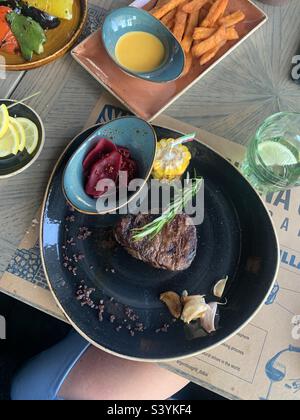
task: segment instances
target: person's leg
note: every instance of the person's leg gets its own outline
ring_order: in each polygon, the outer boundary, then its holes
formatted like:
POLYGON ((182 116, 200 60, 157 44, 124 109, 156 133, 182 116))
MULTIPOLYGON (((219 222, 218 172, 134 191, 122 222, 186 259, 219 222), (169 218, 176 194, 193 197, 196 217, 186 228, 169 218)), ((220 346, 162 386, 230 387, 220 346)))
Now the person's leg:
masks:
POLYGON ((55 400, 62 384, 68 376, 72 369, 91 345, 87 341, 74 331, 72 331, 64 339, 47 350, 39 354, 26 362, 23 366, 15 375, 12 382, 11 391, 11 400, 55 400))
POLYGON ((64 340, 30 360, 17 372, 12 383, 11 396, 12 400, 49 400, 58 399, 83 400, 87 399, 110 400, 118 399, 129 400, 154 399, 165 399, 169 398, 182 389, 188 383, 184 379, 165 370, 160 368, 155 364, 133 362, 121 359, 103 352, 93 347, 84 339, 73 330, 64 340))
POLYGON ((169 398, 187 385, 188 381, 181 377, 159 367, 157 364, 136 362, 122 359, 106 353, 91 346, 81 358, 72 370, 62 385, 59 392, 59 398, 70 400, 164 400, 169 398))

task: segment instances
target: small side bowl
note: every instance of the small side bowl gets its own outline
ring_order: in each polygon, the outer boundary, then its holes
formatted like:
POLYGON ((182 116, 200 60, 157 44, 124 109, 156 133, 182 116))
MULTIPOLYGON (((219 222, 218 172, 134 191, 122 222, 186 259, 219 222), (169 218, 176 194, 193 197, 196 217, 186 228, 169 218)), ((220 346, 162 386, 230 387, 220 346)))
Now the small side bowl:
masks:
POLYGON ((132 158, 136 160, 138 164, 138 178, 145 180, 143 186, 147 183, 152 171, 156 153, 157 141, 157 136, 152 126, 144 120, 133 116, 116 119, 103 125, 97 129, 90 137, 86 139, 72 156, 66 166, 63 177, 63 192, 69 204, 81 213, 91 215, 97 215, 115 212, 126 205, 138 195, 140 191, 129 194, 127 199, 122 201, 118 200, 115 205, 107 206, 106 204, 105 210, 101 211, 97 207, 97 199, 94 199, 85 193, 85 179, 83 171, 83 162, 87 154, 96 144, 100 138, 107 138, 117 145, 126 147, 130 150, 132 158))
MULTIPOLYGON (((35 123, 38 129, 39 136, 38 145, 35 151, 32 155, 29 155, 25 149, 23 152, 19 152, 16 156, 12 155, 5 158, 0 158, 0 180, 12 177, 24 171, 30 167, 37 160, 41 153, 45 143, 45 131, 43 123, 39 116, 32 108, 25 104, 19 103, 9 110, 10 116, 15 117, 23 117, 29 119, 35 123)), ((4 104, 9 106, 17 102, 13 100, 4 99, 0 100, 0 105, 4 104)))
POLYGON ((160 21, 144 10, 133 7, 126 7, 117 9, 108 14, 104 22, 102 32, 102 37, 104 46, 107 52, 112 59, 122 70, 131 75, 141 79, 157 83, 164 83, 176 80, 182 75, 185 65, 185 54, 180 44, 171 32, 160 21), (164 45, 166 53, 165 58, 160 67, 151 72, 145 73, 132 72, 120 64, 115 55, 115 51, 118 40, 127 33, 139 31, 147 32, 159 38, 164 45))

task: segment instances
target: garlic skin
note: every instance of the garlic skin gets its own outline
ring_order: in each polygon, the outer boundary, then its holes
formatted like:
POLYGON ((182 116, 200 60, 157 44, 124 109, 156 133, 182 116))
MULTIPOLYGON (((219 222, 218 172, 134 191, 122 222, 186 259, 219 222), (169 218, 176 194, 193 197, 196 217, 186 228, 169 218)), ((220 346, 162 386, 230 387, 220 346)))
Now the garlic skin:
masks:
POLYGON ((182 299, 184 306, 182 314, 181 319, 184 323, 190 324, 192 321, 203 318, 208 310, 209 310, 209 306, 206 304, 204 296, 198 295, 194 296, 190 296, 184 297, 182 299))
POLYGON ((228 276, 226 278, 219 281, 217 283, 214 287, 214 288, 213 292, 214 296, 221 299, 223 297, 228 280, 229 279, 228 276))
POLYGON ((183 291, 181 297, 182 295, 182 299, 186 298, 187 296, 188 298, 188 294, 187 290, 185 290, 183 291))
POLYGON ((160 300, 164 303, 165 303, 173 317, 177 319, 179 319, 182 313, 183 306, 181 300, 180 296, 176 293, 171 291, 163 293, 160 296, 160 300))
POLYGON ((218 304, 217 302, 213 302, 213 303, 208 304, 209 309, 207 311, 204 316, 201 320, 201 327, 209 334, 216 331, 215 324, 216 315, 217 315, 218 304))

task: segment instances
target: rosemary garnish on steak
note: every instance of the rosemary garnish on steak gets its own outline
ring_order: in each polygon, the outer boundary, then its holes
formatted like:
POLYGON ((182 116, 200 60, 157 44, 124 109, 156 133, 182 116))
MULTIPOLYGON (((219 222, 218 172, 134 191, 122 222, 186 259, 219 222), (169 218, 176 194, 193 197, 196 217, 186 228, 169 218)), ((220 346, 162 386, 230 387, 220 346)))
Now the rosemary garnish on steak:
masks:
POLYGON ((136 241, 140 241, 149 236, 151 240, 152 239, 161 232, 165 225, 173 221, 176 215, 180 214, 185 207, 196 195, 199 191, 202 185, 203 179, 202 177, 196 177, 189 180, 188 186, 185 187, 183 191, 183 195, 176 198, 170 205, 167 209, 162 212, 161 216, 160 216, 148 224, 140 228, 136 228, 132 229, 133 233, 132 239, 136 241))

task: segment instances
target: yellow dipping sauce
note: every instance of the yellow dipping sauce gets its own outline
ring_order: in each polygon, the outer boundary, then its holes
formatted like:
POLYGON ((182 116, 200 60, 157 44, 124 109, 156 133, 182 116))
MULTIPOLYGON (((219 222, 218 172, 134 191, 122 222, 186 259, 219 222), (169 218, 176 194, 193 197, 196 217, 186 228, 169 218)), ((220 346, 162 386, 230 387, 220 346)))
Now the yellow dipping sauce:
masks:
POLYGON ((115 52, 118 62, 124 67, 133 72, 149 72, 154 70, 162 64, 165 56, 165 49, 163 43, 155 36, 149 33, 140 31, 130 32, 122 36, 117 43, 115 52))

